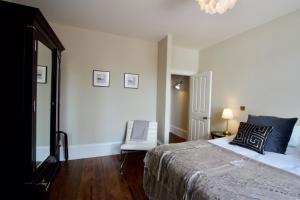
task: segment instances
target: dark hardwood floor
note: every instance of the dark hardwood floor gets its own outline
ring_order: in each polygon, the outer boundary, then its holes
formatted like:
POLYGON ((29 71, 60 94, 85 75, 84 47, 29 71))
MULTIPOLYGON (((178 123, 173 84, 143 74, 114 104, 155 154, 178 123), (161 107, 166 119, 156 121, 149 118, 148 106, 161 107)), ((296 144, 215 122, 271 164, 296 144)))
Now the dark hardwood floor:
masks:
MULTIPOLYGON (((100 157, 86 159, 74 160, 63 162, 54 182, 50 188, 49 197, 50 200, 128 200, 142 200, 147 199, 144 193, 143 186, 143 159, 145 155, 145 152, 137 152, 135 153, 130 153, 124 166, 123 175, 120 174, 120 164, 119 155, 100 157)), ((170 134, 170 143, 176 143, 181 142, 184 140, 176 135, 170 134)))
POLYGON ((169 139, 170 143, 179 143, 184 142, 187 140, 174 134, 170 132, 169 139))

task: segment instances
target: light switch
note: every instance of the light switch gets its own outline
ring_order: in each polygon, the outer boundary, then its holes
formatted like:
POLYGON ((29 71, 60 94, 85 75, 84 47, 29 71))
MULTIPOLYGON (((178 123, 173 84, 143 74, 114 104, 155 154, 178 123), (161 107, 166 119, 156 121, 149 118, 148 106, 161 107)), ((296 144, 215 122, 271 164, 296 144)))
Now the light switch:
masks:
POLYGON ((240 110, 243 111, 245 111, 245 106, 240 106, 240 110))

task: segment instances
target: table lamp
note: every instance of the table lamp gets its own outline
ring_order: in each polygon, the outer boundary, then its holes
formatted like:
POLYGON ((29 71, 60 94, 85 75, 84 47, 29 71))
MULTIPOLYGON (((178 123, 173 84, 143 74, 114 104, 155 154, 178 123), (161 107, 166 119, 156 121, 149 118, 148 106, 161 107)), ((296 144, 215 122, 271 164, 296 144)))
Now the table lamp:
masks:
POLYGON ((230 108, 226 108, 224 110, 223 109, 222 118, 227 120, 227 122, 226 131, 222 132, 226 135, 231 135, 231 134, 228 130, 228 121, 231 119, 233 119, 233 114, 231 109, 230 108))

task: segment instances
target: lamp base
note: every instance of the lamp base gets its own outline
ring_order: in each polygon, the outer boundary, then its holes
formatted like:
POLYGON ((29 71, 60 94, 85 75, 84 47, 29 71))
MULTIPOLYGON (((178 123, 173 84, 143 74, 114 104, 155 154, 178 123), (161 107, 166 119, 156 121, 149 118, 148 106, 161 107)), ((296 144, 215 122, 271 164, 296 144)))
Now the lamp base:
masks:
POLYGON ((228 131, 223 131, 223 134, 226 135, 230 135, 232 134, 228 131))

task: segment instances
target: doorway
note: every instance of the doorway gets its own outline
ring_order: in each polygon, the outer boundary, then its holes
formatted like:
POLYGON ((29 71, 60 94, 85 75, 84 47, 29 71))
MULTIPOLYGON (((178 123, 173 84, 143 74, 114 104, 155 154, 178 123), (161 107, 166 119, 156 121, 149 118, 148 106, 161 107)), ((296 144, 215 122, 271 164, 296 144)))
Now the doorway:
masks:
POLYGON ((184 142, 186 141, 188 137, 189 117, 189 110, 190 82, 190 78, 189 76, 177 75, 171 75, 171 91, 170 95, 171 107, 170 111, 171 111, 170 121, 169 142, 169 143, 173 143, 184 142))

